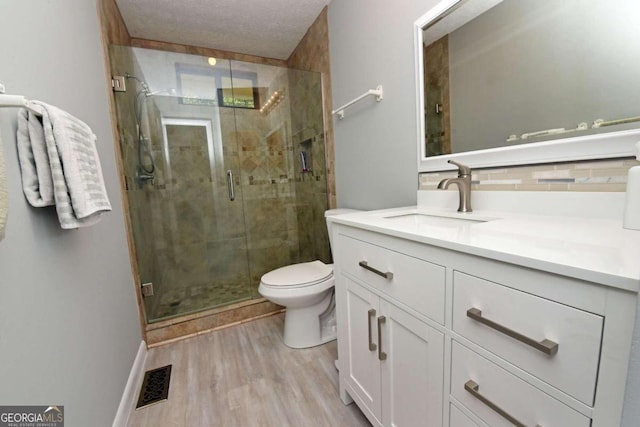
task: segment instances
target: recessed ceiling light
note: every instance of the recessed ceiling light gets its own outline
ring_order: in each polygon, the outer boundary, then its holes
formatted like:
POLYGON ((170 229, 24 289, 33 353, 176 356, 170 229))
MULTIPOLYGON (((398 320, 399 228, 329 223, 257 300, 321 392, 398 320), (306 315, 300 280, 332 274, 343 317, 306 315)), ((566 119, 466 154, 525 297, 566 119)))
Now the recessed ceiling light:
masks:
POLYGON ((208 64, 211 66, 215 66, 217 61, 216 58, 212 57, 209 57, 208 60, 208 64))

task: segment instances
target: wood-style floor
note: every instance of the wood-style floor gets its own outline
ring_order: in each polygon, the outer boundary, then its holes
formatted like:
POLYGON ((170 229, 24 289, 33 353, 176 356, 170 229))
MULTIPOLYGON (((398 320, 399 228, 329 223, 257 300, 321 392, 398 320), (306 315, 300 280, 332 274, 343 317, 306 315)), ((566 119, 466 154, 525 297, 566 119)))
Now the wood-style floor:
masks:
POLYGON ((128 420, 131 427, 208 427, 217 426, 242 427, 261 426, 330 427, 371 426, 355 404, 344 406, 337 393, 338 376, 334 364, 337 354, 336 341, 315 348, 294 350, 285 346, 282 341, 283 313, 151 349, 148 353, 145 370, 173 364, 168 400, 133 412, 128 420))

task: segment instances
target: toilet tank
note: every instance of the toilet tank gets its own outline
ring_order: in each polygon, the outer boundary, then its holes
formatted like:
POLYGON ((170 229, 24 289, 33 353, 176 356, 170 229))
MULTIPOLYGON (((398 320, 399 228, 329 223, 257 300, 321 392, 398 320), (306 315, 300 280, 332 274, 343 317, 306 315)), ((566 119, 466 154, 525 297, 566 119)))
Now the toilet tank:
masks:
MULTIPOLYGON (((332 216, 340 215, 350 213, 358 212, 362 212, 361 210, 341 208, 337 208, 339 209, 330 209, 326 211, 325 212, 325 218, 332 216)), ((327 225, 329 236, 331 250, 333 251, 332 242, 332 227, 331 223, 327 220, 327 225)))

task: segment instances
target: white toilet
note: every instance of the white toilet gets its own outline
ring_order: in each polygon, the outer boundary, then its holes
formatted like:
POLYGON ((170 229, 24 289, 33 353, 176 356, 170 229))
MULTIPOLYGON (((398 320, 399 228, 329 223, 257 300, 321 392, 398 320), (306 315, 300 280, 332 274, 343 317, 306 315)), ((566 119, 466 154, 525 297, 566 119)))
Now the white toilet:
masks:
MULTIPOLYGON (((333 265, 317 261, 295 264, 279 268, 263 275, 258 290, 261 295, 272 302, 285 307, 284 343, 291 348, 305 348, 319 345, 334 340, 337 334, 335 316, 334 284, 333 265)), ((358 211, 349 209, 333 209, 325 212, 325 217, 343 214, 358 211)), ((331 245, 331 231, 329 223, 327 223, 331 245)))

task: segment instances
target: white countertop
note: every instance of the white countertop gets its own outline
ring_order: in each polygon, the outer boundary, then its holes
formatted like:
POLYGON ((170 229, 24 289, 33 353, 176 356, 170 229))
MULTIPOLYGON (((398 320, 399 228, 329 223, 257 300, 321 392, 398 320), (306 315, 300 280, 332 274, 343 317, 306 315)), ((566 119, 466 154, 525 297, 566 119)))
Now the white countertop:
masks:
POLYGON ((328 218, 330 221, 444 248, 540 270, 636 292, 640 291, 640 232, 622 228, 622 220, 527 214, 523 213, 480 210, 468 214, 458 213, 454 210, 435 207, 413 206, 411 207, 352 213, 328 218), (471 221, 454 221, 438 218, 438 216, 484 220, 491 219, 485 222, 471 221))

